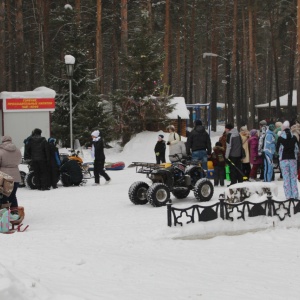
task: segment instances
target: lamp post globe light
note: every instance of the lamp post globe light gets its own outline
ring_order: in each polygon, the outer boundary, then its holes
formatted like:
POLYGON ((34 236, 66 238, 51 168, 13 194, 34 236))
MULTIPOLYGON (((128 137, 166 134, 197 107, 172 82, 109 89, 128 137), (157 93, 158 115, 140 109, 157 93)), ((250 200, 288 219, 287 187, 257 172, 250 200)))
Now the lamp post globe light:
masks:
POLYGON ((73 148, 73 137, 72 112, 72 79, 74 71, 75 58, 71 55, 65 55, 66 72, 69 79, 69 88, 70 106, 70 145, 71 151, 73 148))

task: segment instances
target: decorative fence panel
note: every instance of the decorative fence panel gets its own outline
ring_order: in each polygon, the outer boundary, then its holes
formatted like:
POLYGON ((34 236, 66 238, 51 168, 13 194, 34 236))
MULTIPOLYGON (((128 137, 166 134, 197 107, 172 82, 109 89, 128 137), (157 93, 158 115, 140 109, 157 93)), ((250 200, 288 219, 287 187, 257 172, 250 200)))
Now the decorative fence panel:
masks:
POLYGON ((273 200, 271 194, 268 193, 267 200, 259 203, 254 203, 249 201, 245 201, 238 203, 231 203, 225 202, 224 196, 220 198, 218 203, 211 205, 194 205, 187 208, 176 208, 172 206, 172 203, 167 204, 168 226, 175 226, 179 225, 183 226, 183 221, 186 221, 186 224, 198 222, 205 222, 214 220, 220 218, 224 220, 229 220, 234 221, 235 219, 241 219, 245 220, 248 218, 259 216, 277 216, 281 222, 287 217, 291 217, 292 214, 296 214, 300 212, 300 200, 292 199, 281 201, 273 200))

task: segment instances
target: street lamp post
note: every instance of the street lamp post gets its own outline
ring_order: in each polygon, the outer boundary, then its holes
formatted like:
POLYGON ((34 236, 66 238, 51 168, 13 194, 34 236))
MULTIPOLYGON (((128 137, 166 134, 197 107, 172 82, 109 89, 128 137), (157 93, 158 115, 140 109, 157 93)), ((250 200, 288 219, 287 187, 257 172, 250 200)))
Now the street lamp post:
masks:
POLYGON ((72 79, 74 71, 75 58, 71 55, 65 55, 65 59, 66 69, 67 75, 69 79, 69 88, 70 106, 70 145, 71 151, 73 148, 73 134, 72 115, 72 79))
MULTIPOLYGON (((212 103, 211 107, 212 113, 212 127, 216 127, 217 113, 217 98, 218 88, 217 83, 218 71, 218 67, 222 65, 217 66, 216 62, 215 61, 214 67, 212 71, 212 98, 211 103, 212 103)), ((219 57, 223 59, 228 62, 228 59, 222 56, 215 53, 206 52, 202 54, 204 59, 208 57, 219 57)), ((226 105, 226 100, 225 103, 225 114, 227 114, 226 105)), ((221 82, 224 83, 224 81, 221 82)))

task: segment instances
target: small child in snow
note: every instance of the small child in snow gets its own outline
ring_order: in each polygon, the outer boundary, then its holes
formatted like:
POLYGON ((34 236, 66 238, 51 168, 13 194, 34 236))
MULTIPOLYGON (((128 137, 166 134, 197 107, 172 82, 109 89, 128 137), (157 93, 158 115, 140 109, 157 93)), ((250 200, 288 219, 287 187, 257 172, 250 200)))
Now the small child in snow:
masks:
POLYGON ((163 141, 164 136, 163 135, 159 135, 158 138, 158 140, 155 146, 154 150, 156 157, 156 162, 157 164, 164 163, 166 162, 165 158, 166 144, 164 140, 163 141))
POLYGON ((211 156, 214 168, 214 186, 218 186, 219 182, 221 186, 224 186, 225 174, 225 151, 220 142, 216 142, 215 146, 213 149, 213 151, 212 156, 211 156))

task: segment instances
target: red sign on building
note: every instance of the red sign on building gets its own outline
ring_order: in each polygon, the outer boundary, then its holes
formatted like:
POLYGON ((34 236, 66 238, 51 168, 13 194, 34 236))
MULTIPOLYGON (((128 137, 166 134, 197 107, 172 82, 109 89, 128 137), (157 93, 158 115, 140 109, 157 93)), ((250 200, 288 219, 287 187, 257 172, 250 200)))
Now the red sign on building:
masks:
POLYGON ((12 110, 36 110, 34 109, 41 110, 51 110, 55 109, 55 99, 53 98, 9 98, 11 99, 6 99, 6 109, 7 111, 12 110))

